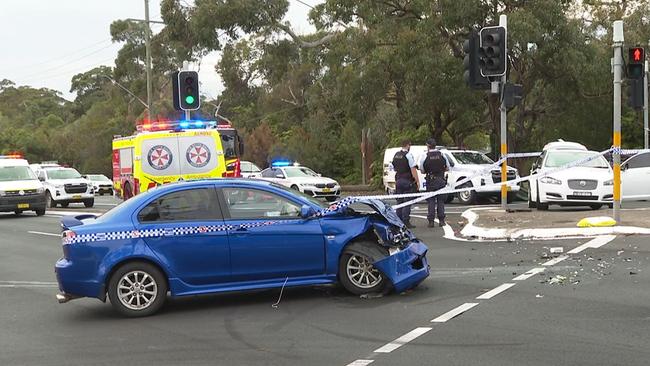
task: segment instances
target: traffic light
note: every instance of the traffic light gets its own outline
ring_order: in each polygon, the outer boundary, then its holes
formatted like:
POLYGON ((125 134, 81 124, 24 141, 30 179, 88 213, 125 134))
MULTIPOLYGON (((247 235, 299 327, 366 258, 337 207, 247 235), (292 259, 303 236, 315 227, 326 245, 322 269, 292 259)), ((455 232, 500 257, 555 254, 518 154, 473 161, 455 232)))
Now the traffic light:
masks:
POLYGON ((629 79, 643 79, 644 68, 645 56, 645 50, 641 47, 631 47, 628 51, 628 70, 627 74, 629 79))
POLYGON ((638 110, 643 109, 644 103, 644 86, 643 79, 628 79, 628 105, 632 108, 638 110))
POLYGON ((481 75, 485 77, 496 76, 501 76, 506 73, 507 65, 507 35, 505 27, 499 26, 495 26, 493 27, 485 27, 480 30, 479 65, 481 75))
POLYGON ((503 96, 505 105, 508 110, 516 106, 521 104, 523 97, 523 86, 520 84, 516 84, 506 83, 504 90, 503 96))
POLYGON ((464 70, 464 80, 469 87, 473 89, 490 89, 490 81, 481 74, 479 67, 479 37, 477 32, 472 32, 467 40, 466 39, 463 45, 463 50, 465 54, 463 62, 464 70))
POLYGON ((645 62, 645 50, 641 47, 630 47, 628 51, 627 78, 628 76, 628 104, 630 107, 638 110, 643 108, 645 92, 643 82, 645 62))
POLYGON ((200 105, 199 85, 198 78, 198 73, 194 71, 180 71, 172 74, 173 92, 173 98, 174 108, 177 110, 195 110, 199 109, 200 105))

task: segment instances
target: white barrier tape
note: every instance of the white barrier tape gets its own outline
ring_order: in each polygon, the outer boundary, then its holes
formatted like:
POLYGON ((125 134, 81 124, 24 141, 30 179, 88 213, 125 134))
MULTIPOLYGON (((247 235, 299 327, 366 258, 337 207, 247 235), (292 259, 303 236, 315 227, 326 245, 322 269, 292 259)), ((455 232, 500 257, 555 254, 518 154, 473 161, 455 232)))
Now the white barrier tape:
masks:
POLYGON ((541 152, 529 152, 525 153, 510 153, 506 154, 507 158, 516 158, 533 157, 537 157, 541 155, 543 153, 541 152))
MULTIPOLYGON (((486 188, 489 187, 499 187, 503 185, 513 185, 521 182, 544 177, 573 167, 581 165, 598 158, 613 150, 613 148, 599 153, 565 165, 543 173, 539 173, 507 181, 503 183, 494 183, 480 187, 486 188)), ((392 206, 395 209, 401 208, 410 205, 417 203, 437 195, 447 194, 473 190, 473 186, 472 188, 450 189, 445 188, 437 191, 420 194, 420 197, 410 201, 404 202, 400 204, 392 206)), ((457 187, 459 184, 455 184, 457 187)))

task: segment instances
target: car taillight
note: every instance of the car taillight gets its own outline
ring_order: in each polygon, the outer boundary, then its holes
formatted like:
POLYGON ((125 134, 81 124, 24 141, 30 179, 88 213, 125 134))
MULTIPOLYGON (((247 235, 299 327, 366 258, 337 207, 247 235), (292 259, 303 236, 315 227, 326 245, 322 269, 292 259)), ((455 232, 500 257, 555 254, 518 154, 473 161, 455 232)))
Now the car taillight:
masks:
POLYGON ((147 190, 151 189, 156 187, 158 185, 154 182, 150 182, 148 185, 147 190))
POLYGON ((73 239, 76 235, 77 234, 73 231, 71 230, 66 230, 62 232, 62 243, 65 244, 69 244, 73 239))
POLYGON ((140 189, 140 183, 138 178, 134 178, 134 184, 133 191, 133 195, 136 195, 140 193, 139 191, 140 189))

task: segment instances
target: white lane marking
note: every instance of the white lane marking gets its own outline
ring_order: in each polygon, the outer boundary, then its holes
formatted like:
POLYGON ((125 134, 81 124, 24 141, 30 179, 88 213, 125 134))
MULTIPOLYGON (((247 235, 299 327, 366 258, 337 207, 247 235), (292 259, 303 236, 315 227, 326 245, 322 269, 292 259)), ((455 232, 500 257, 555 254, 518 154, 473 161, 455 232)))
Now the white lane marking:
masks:
POLYGON ((374 360, 360 359, 358 359, 351 363, 345 366, 366 366, 374 362, 374 360))
POLYGON ((513 277, 513 281, 522 281, 527 279, 537 274, 541 273, 545 271, 545 268, 541 267, 537 267, 539 268, 534 268, 514 278, 513 277))
POLYGON ((389 353, 410 342, 422 335, 428 332, 433 328, 430 327, 418 327, 389 343, 379 348, 374 351, 376 353, 389 353))
POLYGON ((61 237, 61 234, 57 233, 51 233, 35 231, 28 231, 28 233, 33 234, 49 236, 61 237))
POLYGON ((28 281, 0 281, 0 288, 47 288, 58 287, 58 283, 54 282, 28 281))
POLYGON ((430 321, 432 322, 443 323, 467 311, 475 306, 476 306, 480 303, 465 303, 432 320, 430 321))
POLYGON ((94 215, 99 216, 103 214, 102 212, 96 212, 76 211, 65 211, 49 210, 45 213, 49 215, 64 216, 69 216, 86 214, 90 214, 94 215))
POLYGON ((617 237, 613 235, 606 235, 604 236, 597 237, 577 247, 568 252, 568 254, 575 254, 579 253, 584 250, 590 248, 598 248, 610 242, 617 237))
POLYGON ((550 260, 542 264, 544 266, 552 266, 562 261, 563 261, 570 257, 566 255, 564 255, 550 260))
POLYGON ((491 299, 493 297, 501 293, 514 286, 515 286, 515 283, 505 283, 501 285, 477 297, 476 299, 483 300, 491 299))

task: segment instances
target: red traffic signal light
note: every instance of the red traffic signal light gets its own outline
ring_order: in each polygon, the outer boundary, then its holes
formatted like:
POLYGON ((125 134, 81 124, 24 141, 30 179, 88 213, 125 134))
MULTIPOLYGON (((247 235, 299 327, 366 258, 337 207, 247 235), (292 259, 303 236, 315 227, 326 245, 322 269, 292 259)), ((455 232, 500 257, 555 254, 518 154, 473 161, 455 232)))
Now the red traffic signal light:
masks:
POLYGON ((644 48, 640 47, 633 47, 629 49, 629 63, 644 63, 645 59, 645 53, 644 48))

